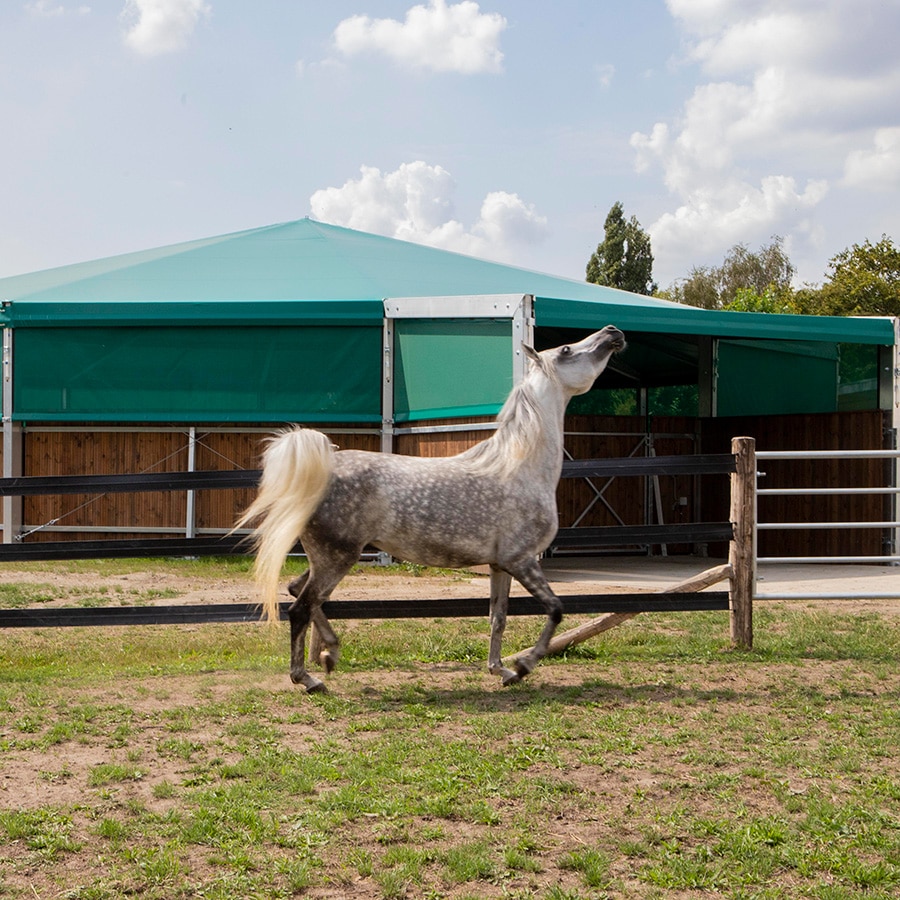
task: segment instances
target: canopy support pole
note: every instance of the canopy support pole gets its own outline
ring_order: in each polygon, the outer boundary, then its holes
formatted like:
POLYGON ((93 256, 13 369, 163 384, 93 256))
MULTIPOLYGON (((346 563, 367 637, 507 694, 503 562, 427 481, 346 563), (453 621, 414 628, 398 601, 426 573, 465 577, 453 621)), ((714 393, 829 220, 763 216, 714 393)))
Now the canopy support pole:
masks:
POLYGON ((382 402, 381 453, 393 453, 394 424, 394 319, 386 314, 383 323, 382 383, 382 402))
MULTIPOLYGON (((8 327, 3 329, 2 354, 3 378, 2 392, 3 414, 3 456, 2 473, 5 478, 23 476, 23 436, 21 424, 13 421, 13 329, 8 327)), ((23 496, 4 496, 2 500, 3 530, 2 541, 5 545, 14 543, 22 530, 24 502, 23 496)))

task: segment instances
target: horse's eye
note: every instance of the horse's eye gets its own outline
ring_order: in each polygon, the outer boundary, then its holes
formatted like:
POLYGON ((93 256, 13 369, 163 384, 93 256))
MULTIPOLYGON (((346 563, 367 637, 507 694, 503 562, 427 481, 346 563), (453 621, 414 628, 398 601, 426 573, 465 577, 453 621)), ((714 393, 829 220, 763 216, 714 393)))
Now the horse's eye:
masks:
POLYGON ((560 348, 560 355, 567 356, 571 354, 571 348, 567 345, 560 348))

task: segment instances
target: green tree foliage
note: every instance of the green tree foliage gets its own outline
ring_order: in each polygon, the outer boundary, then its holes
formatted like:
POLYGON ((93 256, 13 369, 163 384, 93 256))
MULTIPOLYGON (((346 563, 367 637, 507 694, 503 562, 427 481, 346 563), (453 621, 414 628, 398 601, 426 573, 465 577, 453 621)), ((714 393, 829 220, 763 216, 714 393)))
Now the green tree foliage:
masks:
POLYGON ((644 295, 652 295, 658 287, 652 280, 653 259, 650 238, 634 216, 626 220, 622 204, 617 201, 610 209, 604 224, 604 239, 591 256, 586 268, 586 281, 593 283, 608 286, 644 295))
POLYGON ((856 244, 836 255, 829 261, 829 276, 821 288, 806 287, 796 292, 795 303, 799 311, 810 314, 839 315, 900 316, 900 250, 887 235, 883 235, 874 245, 868 238, 862 245, 856 244))
POLYGON ((694 267, 686 278, 676 283, 660 296, 682 303, 709 309, 732 309, 769 312, 788 312, 792 293, 791 282, 795 270, 783 246, 783 239, 776 235, 770 244, 761 246, 757 252, 750 251, 744 244, 738 244, 731 248, 722 264, 716 267, 694 267))
POLYGON ((783 288, 777 289, 771 284, 761 293, 752 287, 740 288, 737 291, 733 300, 721 307, 726 310, 748 312, 756 312, 782 314, 791 314, 799 311, 792 290, 783 288))

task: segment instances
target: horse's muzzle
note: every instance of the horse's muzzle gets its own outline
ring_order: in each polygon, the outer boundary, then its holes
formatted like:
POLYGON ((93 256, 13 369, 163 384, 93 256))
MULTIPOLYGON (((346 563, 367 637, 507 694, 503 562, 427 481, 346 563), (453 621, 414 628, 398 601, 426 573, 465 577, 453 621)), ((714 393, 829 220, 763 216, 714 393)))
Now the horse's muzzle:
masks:
POLYGON ((623 351, 626 347, 626 342, 624 333, 619 329, 614 326, 610 325, 600 331, 604 345, 611 346, 612 352, 617 353, 623 351))

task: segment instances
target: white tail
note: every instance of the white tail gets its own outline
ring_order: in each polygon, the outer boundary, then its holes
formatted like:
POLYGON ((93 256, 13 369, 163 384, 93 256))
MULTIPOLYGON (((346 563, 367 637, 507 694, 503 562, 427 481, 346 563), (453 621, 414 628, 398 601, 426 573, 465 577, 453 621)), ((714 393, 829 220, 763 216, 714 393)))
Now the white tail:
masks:
POLYGON ((257 518, 262 518, 254 532, 253 538, 256 554, 254 573, 266 619, 271 622, 278 619, 277 588, 284 560, 322 500, 327 489, 334 463, 334 449, 329 439, 319 432, 298 428, 273 437, 264 454, 262 475, 257 496, 234 527, 240 527, 257 518))

